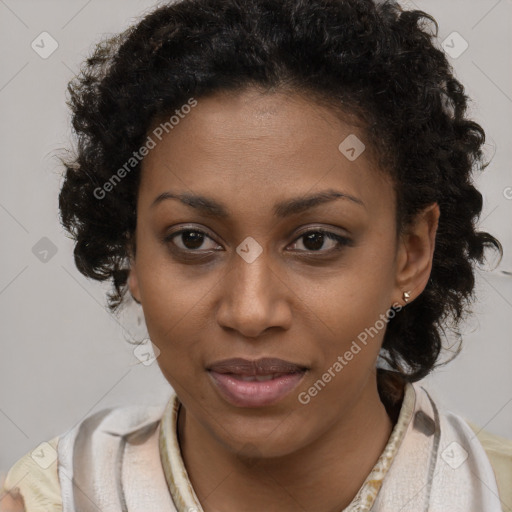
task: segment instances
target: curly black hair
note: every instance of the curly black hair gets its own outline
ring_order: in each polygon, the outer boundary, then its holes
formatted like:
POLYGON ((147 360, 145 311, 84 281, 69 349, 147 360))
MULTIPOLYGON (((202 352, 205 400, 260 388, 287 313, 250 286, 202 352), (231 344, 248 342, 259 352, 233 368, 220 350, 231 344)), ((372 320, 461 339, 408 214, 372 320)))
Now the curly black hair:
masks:
POLYGON ((59 199, 61 222, 76 242, 74 253, 77 269, 86 276, 101 281, 111 279, 114 286, 108 296, 108 307, 115 313, 125 300, 130 255, 134 245, 140 161, 132 161, 132 170, 125 167, 157 121, 176 112, 190 100, 223 91, 241 91, 250 86, 266 91, 282 91, 303 94, 343 116, 356 116, 364 130, 365 140, 377 156, 379 169, 391 176, 397 199, 397 233, 403 232, 417 213, 436 201, 441 209, 431 274, 425 291, 388 321, 381 353, 391 366, 411 382, 424 378, 437 364, 442 347, 441 334, 448 325, 460 339, 459 325, 474 298, 475 262, 484 263, 484 249, 493 247, 503 254, 501 243, 487 232, 475 231, 482 208, 482 196, 472 183, 472 171, 486 168, 482 148, 486 134, 480 125, 466 117, 469 99, 442 50, 437 47, 437 22, 423 11, 402 9, 395 1, 351 0, 183 0, 157 7, 120 34, 104 38, 85 61, 79 74, 67 85, 77 146, 71 158, 61 158, 66 168, 59 199), (124 166, 123 179, 112 182, 113 175, 124 166), (104 194, 105 184, 110 184, 111 193, 104 194))

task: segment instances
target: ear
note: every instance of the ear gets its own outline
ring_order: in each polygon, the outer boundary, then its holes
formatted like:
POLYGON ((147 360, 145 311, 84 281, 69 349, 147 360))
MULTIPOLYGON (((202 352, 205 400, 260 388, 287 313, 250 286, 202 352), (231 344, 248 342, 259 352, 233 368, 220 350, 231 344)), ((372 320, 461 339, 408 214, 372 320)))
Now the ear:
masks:
POLYGON ((139 304, 141 303, 140 298, 140 293, 137 274, 136 268, 134 264, 130 260, 130 267, 128 279, 128 286, 133 299, 139 304))
POLYGON ((130 266, 128 278, 128 285, 132 298, 140 305, 140 292, 137 273, 135 254, 135 249, 134 244, 130 245, 128 250, 129 256, 129 262, 130 266))
POLYGON ((403 292, 410 292, 410 302, 422 293, 426 286, 430 277, 435 246, 435 240, 440 212, 438 204, 433 203, 420 212, 406 229, 406 232, 401 234, 398 244, 397 256, 395 301, 404 306, 403 292))

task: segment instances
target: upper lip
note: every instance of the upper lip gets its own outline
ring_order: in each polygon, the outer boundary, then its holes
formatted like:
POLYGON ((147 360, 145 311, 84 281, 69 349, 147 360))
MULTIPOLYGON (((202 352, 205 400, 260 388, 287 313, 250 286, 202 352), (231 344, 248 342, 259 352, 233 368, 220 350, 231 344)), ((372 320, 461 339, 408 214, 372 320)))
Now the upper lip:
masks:
POLYGON ((256 360, 249 360, 241 358, 232 358, 230 359, 222 360, 214 363, 208 366, 207 370, 218 373, 244 375, 250 376, 263 375, 280 374, 301 372, 307 369, 305 366, 288 361, 276 358, 263 358, 256 360))

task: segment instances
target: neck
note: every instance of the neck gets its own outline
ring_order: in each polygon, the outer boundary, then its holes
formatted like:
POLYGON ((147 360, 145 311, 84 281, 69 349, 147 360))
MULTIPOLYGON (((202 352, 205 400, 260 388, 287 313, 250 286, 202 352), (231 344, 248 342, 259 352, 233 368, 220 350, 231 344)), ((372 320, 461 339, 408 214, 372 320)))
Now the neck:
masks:
POLYGON ((393 412, 391 418, 380 398, 376 378, 364 389, 360 399, 345 420, 337 423, 314 442, 291 454, 282 457, 243 459, 228 451, 209 435, 201 425, 188 415, 182 406, 178 420, 178 432, 182 456, 191 482, 205 512, 219 512, 229 510, 259 511, 267 509, 285 512, 299 509, 320 511, 341 510, 350 504, 381 454, 390 436, 395 420, 393 412))

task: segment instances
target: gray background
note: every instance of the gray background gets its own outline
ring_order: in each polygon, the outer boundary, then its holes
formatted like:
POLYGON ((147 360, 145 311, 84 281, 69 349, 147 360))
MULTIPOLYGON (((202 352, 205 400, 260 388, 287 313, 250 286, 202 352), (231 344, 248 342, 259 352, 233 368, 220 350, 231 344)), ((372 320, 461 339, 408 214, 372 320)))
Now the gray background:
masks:
MULTIPOLYGON (((116 319, 105 310, 105 286, 87 280, 75 269, 72 257, 73 246, 58 223, 57 197, 61 178, 57 151, 69 145, 71 135, 64 88, 101 35, 119 32, 157 4, 148 0, 82 1, 0 0, 0 42, 3 54, 0 69, 0 137, 2 184, 0 191, 1 260, 0 273, 1 350, 0 359, 0 471, 6 470, 15 460, 41 443, 71 428, 84 417, 108 406, 137 403, 159 404, 168 399, 170 388, 155 363, 145 367, 133 354, 133 347, 124 341, 128 331, 136 335, 141 331, 133 318, 136 308, 116 319), (58 42, 58 49, 45 60, 31 48, 31 43, 45 30, 58 42), (39 250, 43 236, 49 239, 57 252, 46 256, 39 250)), ((474 305, 475 315, 466 323, 464 351, 456 360, 423 381, 442 405, 492 432, 512 439, 512 342, 512 279, 500 271, 512 271, 512 209, 511 140, 512 82, 511 78, 512 0, 414 0, 416 6, 434 15, 440 24, 440 42, 456 31, 470 44, 467 50, 451 62, 474 102, 471 111, 473 118, 484 126, 487 136, 486 154, 495 156, 487 170, 476 179, 485 201, 480 227, 500 238, 506 253, 500 267, 478 277, 478 302, 474 305)))

